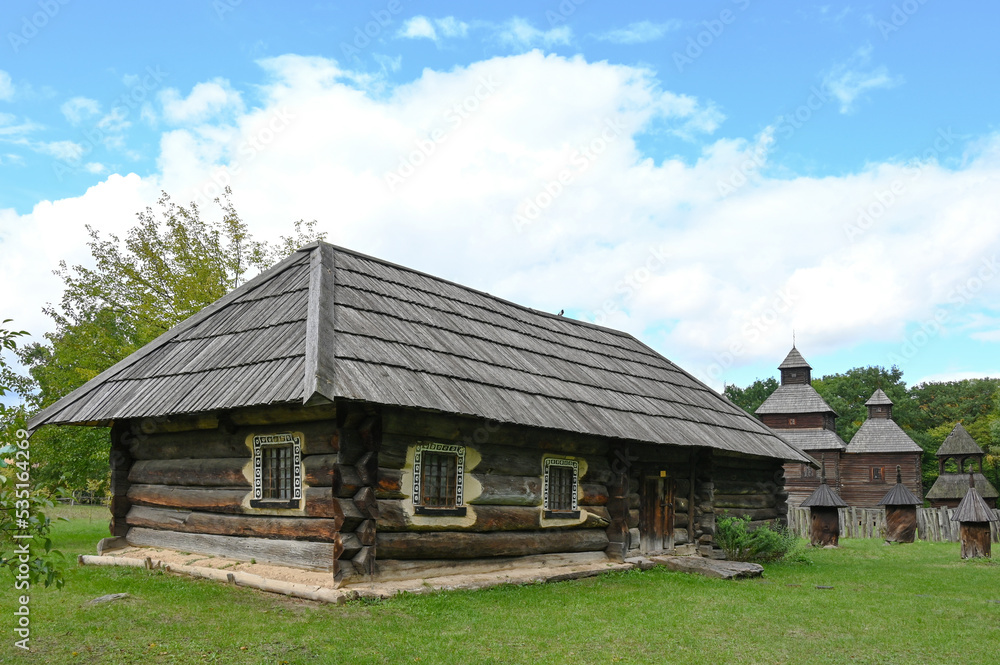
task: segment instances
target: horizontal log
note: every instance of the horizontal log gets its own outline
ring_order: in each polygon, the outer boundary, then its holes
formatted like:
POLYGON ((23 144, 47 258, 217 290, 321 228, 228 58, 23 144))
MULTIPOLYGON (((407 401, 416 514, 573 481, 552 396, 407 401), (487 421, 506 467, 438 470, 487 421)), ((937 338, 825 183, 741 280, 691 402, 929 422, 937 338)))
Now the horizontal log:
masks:
POLYGON ((352 558, 361 550, 362 545, 358 536, 354 533, 341 533, 339 541, 340 547, 338 557, 347 560, 352 558))
POLYGON ((402 491, 402 471, 398 469, 392 469, 379 466, 377 474, 377 481, 375 487, 376 497, 380 499, 400 499, 405 496, 402 491))
POLYGON ((764 494, 775 493, 783 489, 777 483, 770 481, 730 481, 720 480, 716 482, 715 492, 718 494, 764 494))
POLYGON ((582 483, 580 488, 582 491, 579 500, 579 505, 584 506, 594 506, 605 505, 608 501, 609 496, 606 485, 591 483, 582 483))
POLYGON ((234 536, 249 536, 263 538, 334 542, 343 520, 293 517, 231 515, 226 514, 183 511, 142 506, 135 506, 128 512, 127 521, 130 526, 164 529, 188 533, 201 533, 234 536))
POLYGON ((261 538, 185 533, 136 527, 129 529, 126 539, 132 547, 158 547, 248 561, 253 560, 259 563, 267 563, 321 571, 332 571, 338 548, 335 543, 265 539, 261 538))
POLYGON ((133 484, 129 491, 128 498, 133 504, 152 506, 156 506, 229 513, 244 513, 241 503, 250 492, 249 488, 244 489, 234 488, 218 488, 206 489, 163 485, 133 484))
POLYGON ((229 414, 232 422, 238 425, 259 425, 293 423, 313 421, 334 420, 338 414, 335 404, 322 404, 307 407, 281 405, 262 407, 254 407, 234 410, 229 414))
POLYGON ((777 500, 775 496, 768 494, 722 494, 716 493, 714 496, 714 504, 716 508, 733 508, 748 509, 773 508, 777 505, 777 500))
POLYGON ((442 559, 446 558, 465 559, 490 557, 523 556, 559 552, 603 551, 608 545, 608 538, 603 529, 578 529, 574 530, 554 530, 527 532, 497 532, 483 533, 441 532, 419 533, 377 533, 377 547, 379 556, 389 559, 442 559))
POLYGON ((779 518, 779 512, 773 508, 753 509, 726 508, 717 510, 716 514, 720 516, 731 516, 742 517, 749 516, 751 520, 769 520, 779 518))
MULTIPOLYGON (((192 488, 180 486, 150 485, 133 485, 129 493, 128 499, 132 504, 159 507, 233 514, 259 514, 258 510, 245 508, 243 502, 250 492, 246 489, 217 488, 213 489, 192 488)), ((330 488, 305 488, 305 515, 309 517, 331 518, 339 521, 343 529, 352 530, 361 523, 363 516, 351 500, 341 500, 331 496, 330 488)))
MULTIPOLYGON (((379 518, 376 523, 378 532, 395 532, 408 531, 431 532, 438 531, 461 532, 528 531, 541 529, 543 512, 540 507, 508 506, 470 506, 467 514, 476 516, 473 522, 463 523, 456 521, 420 520, 420 524, 414 524, 412 516, 404 507, 404 501, 384 500, 380 502, 379 518)), ((586 518, 582 523, 578 520, 546 520, 545 529, 569 529, 604 528, 610 523, 610 516, 604 507, 593 507, 593 511, 582 507, 581 512, 586 518)))
POLYGON ((473 473, 473 477, 482 485, 482 494, 468 502, 472 505, 540 506, 542 502, 542 481, 540 476, 515 476, 495 474, 487 474, 473 473))
POLYGON ((415 445, 416 441, 407 437, 403 442, 394 436, 388 442, 383 434, 383 439, 382 446, 379 452, 379 463, 381 467, 389 469, 402 469, 406 463, 407 449, 408 445, 415 445))
POLYGON ((325 454, 321 455, 305 455, 302 459, 304 483, 313 487, 331 487, 337 483, 340 470, 337 463, 339 455, 333 454, 325 454))
POLYGON ((304 455, 315 454, 330 454, 338 452, 338 442, 335 435, 335 424, 331 421, 300 423, 285 427, 270 425, 255 427, 238 427, 231 433, 219 429, 137 436, 129 439, 129 452, 136 460, 151 459, 195 459, 237 457, 250 458, 251 452, 246 442, 249 435, 270 434, 291 431, 301 432, 305 438, 302 451, 304 455))
POLYGON ((601 564, 608 561, 608 557, 602 552, 590 552, 549 554, 519 557, 498 557, 462 560, 449 559, 427 560, 415 560, 385 559, 380 551, 377 567, 379 581, 428 578, 459 574, 475 574, 517 570, 531 568, 552 568, 564 566, 601 564))
POLYGON ((606 457, 588 456, 584 458, 587 466, 586 473, 580 478, 580 482, 595 483, 607 485, 612 479, 614 475, 611 469, 610 463, 606 457))
POLYGON ((154 460, 138 460, 133 464, 128 476, 129 482, 139 484, 153 484, 214 487, 233 487, 250 486, 251 482, 243 473, 244 466, 249 463, 250 457, 234 458, 236 457, 223 458, 154 460))

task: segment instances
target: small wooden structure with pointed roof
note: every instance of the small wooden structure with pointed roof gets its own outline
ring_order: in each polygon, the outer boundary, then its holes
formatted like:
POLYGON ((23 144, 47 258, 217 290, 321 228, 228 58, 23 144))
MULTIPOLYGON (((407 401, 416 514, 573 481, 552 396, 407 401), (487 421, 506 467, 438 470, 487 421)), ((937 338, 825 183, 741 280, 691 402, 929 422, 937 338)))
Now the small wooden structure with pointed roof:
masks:
POLYGON ((917 523, 917 506, 923 505, 923 501, 908 490, 902 482, 901 467, 897 465, 896 474, 896 483, 882 499, 878 505, 885 506, 886 516, 886 542, 910 543, 914 542, 917 523))
POLYGON ((849 505, 827 485, 825 471, 825 457, 821 462, 821 482, 815 490, 806 500, 802 502, 801 506, 810 508, 811 520, 810 541, 813 546, 838 546, 840 529, 839 516, 839 508, 849 505))
POLYGON ((1000 521, 993 509, 983 500, 976 488, 975 480, 970 473, 969 482, 969 489, 951 519, 960 523, 961 559, 985 557, 989 558, 991 554, 991 535, 990 522, 1000 521))
POLYGON ((983 474, 983 462, 984 452, 962 425, 957 423, 937 452, 939 476, 926 495, 932 507, 956 507, 967 493, 966 473, 972 474, 977 491, 989 507, 996 508, 998 492, 983 474), (949 460, 954 460, 958 471, 948 471, 946 465, 949 460))
POLYGON ((918 499, 923 495, 921 462, 923 451, 892 418, 893 401, 881 389, 877 389, 865 403, 868 411, 867 418, 848 444, 841 462, 841 494, 852 506, 875 507, 885 493, 885 487, 891 481, 886 472, 897 466, 901 467, 902 482, 918 499))
MULTIPOLYGON (((836 433, 836 413, 811 385, 811 367, 794 345, 779 367, 781 384, 755 412, 761 421, 787 441, 813 458, 823 456, 832 467, 833 485, 839 488, 840 468, 840 457, 847 445, 836 433)), ((785 463, 784 469, 789 505, 798 505, 816 489, 819 483, 814 464, 785 463)))

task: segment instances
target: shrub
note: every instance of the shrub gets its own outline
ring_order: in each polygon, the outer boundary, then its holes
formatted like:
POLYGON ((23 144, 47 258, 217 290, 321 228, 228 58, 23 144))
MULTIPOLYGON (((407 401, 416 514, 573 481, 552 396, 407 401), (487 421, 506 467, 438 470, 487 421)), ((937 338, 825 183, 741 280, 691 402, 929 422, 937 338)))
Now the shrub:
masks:
POLYGON ((797 548, 798 538, 786 528, 769 523, 762 525, 751 531, 749 527, 750 518, 746 516, 742 517, 723 516, 717 520, 716 531, 716 542, 723 549, 728 560, 764 563, 778 561, 790 556, 797 548))

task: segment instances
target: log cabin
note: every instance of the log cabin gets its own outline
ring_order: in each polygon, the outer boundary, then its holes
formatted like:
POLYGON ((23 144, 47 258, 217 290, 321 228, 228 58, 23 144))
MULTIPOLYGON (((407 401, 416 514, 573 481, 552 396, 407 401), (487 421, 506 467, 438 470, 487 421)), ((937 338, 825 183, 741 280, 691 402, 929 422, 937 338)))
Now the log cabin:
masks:
POLYGON ((749 515, 757 524, 787 519, 782 464, 809 464, 811 459, 673 363, 626 333, 523 307, 471 288, 319 241, 308 245, 170 330, 35 416, 28 425, 68 424, 110 427, 111 535, 127 545, 165 548, 330 572, 336 585, 359 580, 417 578, 448 572, 483 572, 529 560, 536 563, 617 560, 642 552, 682 552, 712 556, 716 514, 749 515))

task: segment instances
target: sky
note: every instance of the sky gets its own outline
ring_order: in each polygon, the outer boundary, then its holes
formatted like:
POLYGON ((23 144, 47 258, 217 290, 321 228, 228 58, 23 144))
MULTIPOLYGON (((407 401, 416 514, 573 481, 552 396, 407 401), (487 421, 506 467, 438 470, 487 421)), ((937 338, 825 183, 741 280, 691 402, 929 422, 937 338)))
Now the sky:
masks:
POLYGON ((485 3, 383 1, 267 3, 253 0, 216 0, 146 3, 9 0, 0 6, 0 314, 38 341, 55 326, 41 310, 61 297, 58 263, 89 265, 86 224, 105 234, 123 234, 162 192, 216 214, 212 201, 228 184, 237 208, 258 240, 290 234, 294 220, 314 220, 334 243, 480 289, 524 305, 627 331, 716 389, 772 376, 794 341, 819 376, 868 365, 900 366, 908 383, 1000 375, 1000 44, 995 37, 1000 4, 929 0, 827 4, 749 0, 608 3, 597 0, 485 3))

